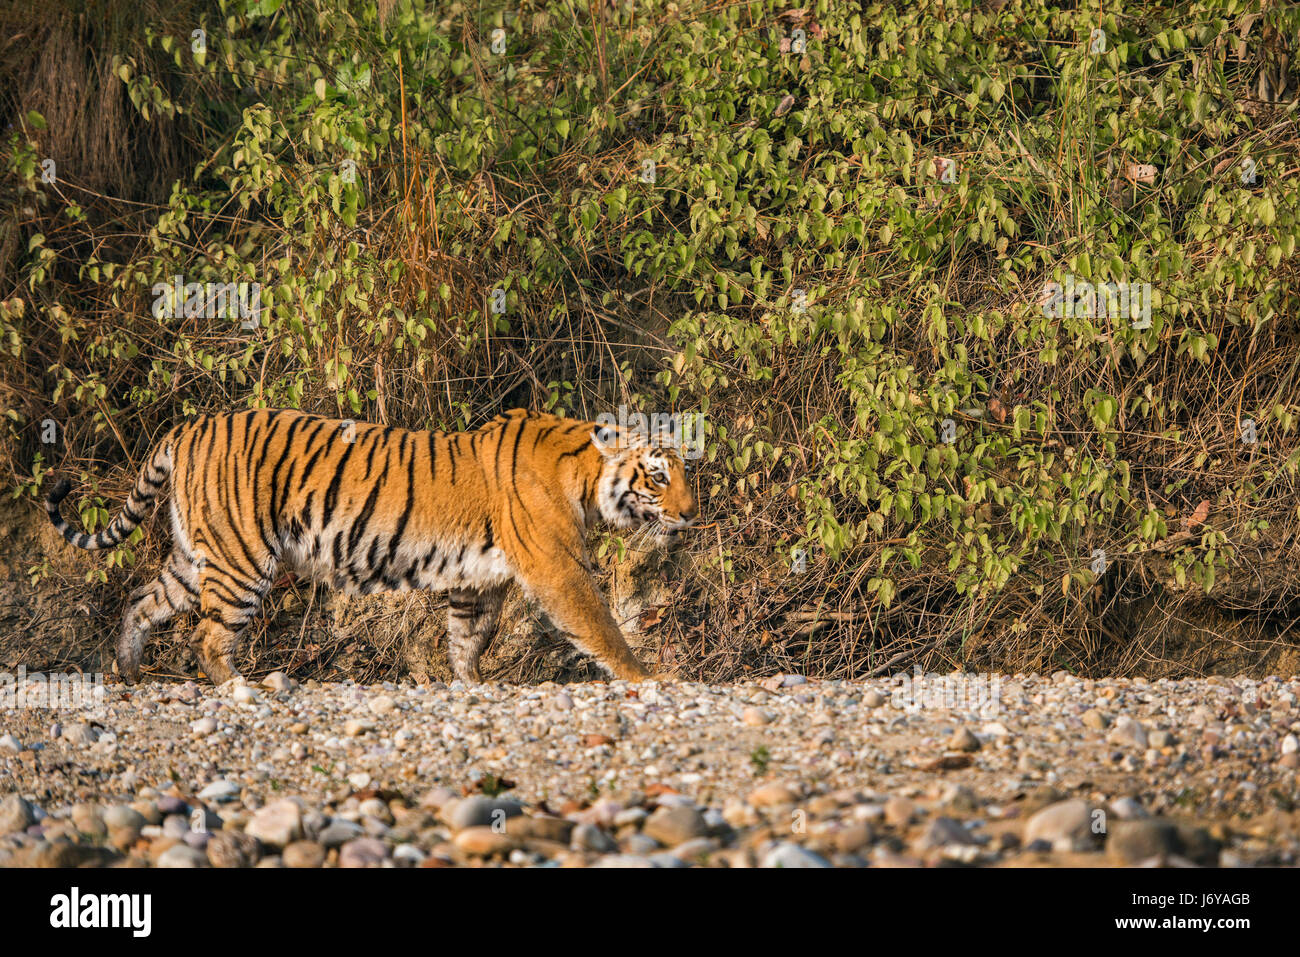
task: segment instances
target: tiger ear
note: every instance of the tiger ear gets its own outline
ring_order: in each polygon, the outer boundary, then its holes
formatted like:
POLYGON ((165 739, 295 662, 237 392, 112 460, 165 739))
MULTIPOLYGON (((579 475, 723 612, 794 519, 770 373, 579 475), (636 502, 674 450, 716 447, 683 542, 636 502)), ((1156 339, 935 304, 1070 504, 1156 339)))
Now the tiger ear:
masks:
POLYGON ((679 449, 680 444, 676 430, 669 425, 664 425, 654 434, 652 443, 655 447, 675 450, 679 449))
POLYGON ((591 434, 591 441, 598 451, 607 459, 614 458, 619 453, 617 432, 613 428, 601 425, 594 429, 591 434))

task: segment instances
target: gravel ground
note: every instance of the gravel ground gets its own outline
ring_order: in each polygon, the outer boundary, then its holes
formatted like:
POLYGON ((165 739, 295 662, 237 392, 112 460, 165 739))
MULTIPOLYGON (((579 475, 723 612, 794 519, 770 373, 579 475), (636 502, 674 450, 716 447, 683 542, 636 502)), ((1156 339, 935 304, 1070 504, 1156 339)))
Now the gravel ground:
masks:
POLYGON ((379 685, 297 683, 277 673, 256 686, 238 683, 215 689, 190 683, 107 684, 102 702, 80 710, 0 709, 0 864, 11 866, 768 866, 935 866, 1292 865, 1300 858, 1300 812, 1296 812, 1300 683, 1298 679, 1082 680, 1068 675, 996 677, 981 685, 957 677, 846 682, 779 676, 743 686, 676 683, 548 685, 379 685))

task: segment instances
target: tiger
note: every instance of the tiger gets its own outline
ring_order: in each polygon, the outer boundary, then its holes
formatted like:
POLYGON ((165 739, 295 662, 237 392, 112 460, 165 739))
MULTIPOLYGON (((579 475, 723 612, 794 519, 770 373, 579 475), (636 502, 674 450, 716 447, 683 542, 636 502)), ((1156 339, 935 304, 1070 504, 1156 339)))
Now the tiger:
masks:
POLYGON ((512 582, 521 586, 573 645, 618 680, 642 681, 651 675, 630 650, 593 576, 585 534, 599 519, 668 543, 694 522, 699 512, 681 449, 668 435, 652 436, 636 429, 515 409, 467 432, 417 431, 280 409, 203 414, 173 427, 151 451, 120 514, 92 535, 71 528, 60 512, 72 485, 69 479, 59 481, 44 501, 50 521, 68 543, 91 551, 121 544, 146 518, 170 479, 171 551, 157 577, 130 593, 115 646, 119 673, 128 683, 138 682, 147 632, 195 606, 200 617, 191 639, 202 672, 217 686, 240 677, 235 661, 240 634, 258 611, 282 568, 352 595, 418 589, 449 592, 447 653, 454 676, 466 682, 480 682, 479 661, 497 631, 504 599, 512 582))

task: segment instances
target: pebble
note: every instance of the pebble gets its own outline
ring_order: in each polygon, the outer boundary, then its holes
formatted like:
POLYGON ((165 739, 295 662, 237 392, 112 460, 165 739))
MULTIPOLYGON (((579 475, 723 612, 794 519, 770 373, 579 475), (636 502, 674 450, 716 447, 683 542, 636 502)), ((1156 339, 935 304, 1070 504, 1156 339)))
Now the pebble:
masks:
POLYGON ((1109 828, 1106 844, 1106 853, 1121 863, 1128 864, 1137 864, 1149 859, 1176 853, 1181 847, 1175 826, 1169 821, 1156 819, 1119 821, 1109 828))
POLYGON ((1116 719, 1113 729, 1110 733, 1109 738, 1113 743, 1128 745, 1140 749, 1145 749, 1148 745, 1148 738, 1147 733, 1140 722, 1127 715, 1122 715, 1116 719))
POLYGON ((35 824, 37 820, 34 806, 16 794, 9 794, 0 800, 0 835, 10 834, 22 831, 35 824))
POLYGON ((780 842, 763 856, 760 866, 764 868, 824 868, 833 866, 825 858, 796 844, 788 842, 780 842))
POLYGON ((892 796, 884 803, 883 815, 887 823, 900 828, 910 823, 916 812, 915 805, 909 799, 899 796, 892 796))
POLYGON ((385 844, 378 839, 367 837, 360 837, 343 844, 339 852, 339 866, 345 868, 354 868, 379 866, 388 858, 388 850, 385 844))
POLYGON ((2 730, 21 750, 1 745, 0 864, 290 867, 459 865, 649 867, 1017 865, 1028 849, 1034 865, 1078 864, 1077 855, 1104 847, 1104 863, 1277 867, 1300 861, 1300 833, 1279 825, 1300 764, 1300 679, 1083 679, 1065 674, 1003 676, 996 709, 958 710, 939 702, 908 710, 892 707, 890 679, 789 681, 789 675, 741 685, 600 681, 569 685, 296 683, 267 676, 257 696, 187 683, 144 682, 80 715, 6 711, 2 730), (746 723, 747 708, 763 719, 746 723))
POLYGON ((502 828, 507 819, 524 813, 522 805, 511 799, 502 799, 473 796, 455 802, 442 808, 443 819, 455 832, 477 826, 502 828))
POLYGON ((1104 730, 1109 724, 1109 719, 1102 713, 1095 709, 1090 709, 1081 716, 1081 720, 1085 727, 1095 730, 1104 730))
POLYGON ((571 849, 604 854, 618 851, 618 843, 597 825, 589 823, 581 823, 572 829, 570 843, 571 849))
POLYGON ((1131 820, 1144 818, 1149 816, 1143 805, 1134 798, 1125 796, 1112 801, 1110 805, 1111 812, 1121 820, 1131 820))
POLYGON ((660 806, 646 819, 641 832, 670 848, 692 839, 707 835, 709 830, 708 825, 698 808, 685 806, 671 807, 660 806))
POLYGON ((507 833, 499 832, 488 826, 472 826, 459 831, 452 841, 458 849, 468 854, 481 857, 504 856, 518 846, 518 840, 507 833))
POLYGON ((298 804, 292 800, 284 799, 272 803, 257 811, 245 827, 245 833, 265 845, 275 848, 282 848, 302 837, 302 821, 301 810, 298 804))
POLYGON ((323 845, 314 841, 304 840, 299 840, 286 845, 283 850, 281 856, 284 866, 288 868, 303 868, 312 869, 324 866, 327 852, 323 845))
POLYGON ((257 863, 261 856, 261 846, 254 837, 238 831, 221 830, 210 835, 206 848, 207 857, 212 866, 218 868, 243 868, 250 867, 257 863))
POLYGON ((783 783, 777 782, 761 786, 750 792, 746 800, 752 807, 776 807, 797 804, 798 797, 792 788, 783 783))
POLYGON ((363 834, 364 830, 358 823, 339 818, 332 821, 319 834, 318 839, 321 844, 328 848, 338 847, 363 834))
POLYGON ((966 828, 959 822, 947 817, 936 817, 931 820, 921 835, 913 844, 913 850, 919 852, 955 845, 973 845, 978 843, 966 828))
POLYGON ((106 836, 108 831, 102 810, 98 804, 91 804, 81 803, 73 806, 70 813, 70 818, 79 832, 94 837, 101 837, 106 836))
POLYGON ((219 803, 231 801, 238 797, 240 793, 239 786, 225 779, 220 779, 213 782, 201 790, 197 796, 201 801, 219 803))
POLYGON ((286 692, 294 690, 297 686, 296 682, 281 671, 275 671, 266 676, 263 680, 263 685, 272 691, 281 692, 286 692))
POLYGON ((1026 824, 1022 840, 1027 847, 1040 840, 1055 852, 1092 851, 1096 839, 1093 832, 1094 822, 1093 810, 1087 802, 1081 799, 1070 799, 1051 804, 1035 813, 1026 824))
POLYGON ((204 852, 183 843, 177 843, 166 850, 156 859, 156 866, 162 868, 191 868, 206 867, 209 862, 204 852))
POLYGON ((84 722, 77 722, 63 729, 61 736, 61 740, 71 745, 84 747, 92 745, 99 739, 99 732, 88 724, 84 722))

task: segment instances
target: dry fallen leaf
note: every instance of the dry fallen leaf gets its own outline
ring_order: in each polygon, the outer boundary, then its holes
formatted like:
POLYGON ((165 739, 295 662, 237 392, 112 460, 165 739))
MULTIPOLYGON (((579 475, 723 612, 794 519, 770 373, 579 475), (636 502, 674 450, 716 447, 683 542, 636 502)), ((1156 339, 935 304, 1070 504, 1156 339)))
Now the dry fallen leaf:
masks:
POLYGON ((1157 167, 1151 164, 1141 164, 1131 163, 1127 165, 1125 172, 1126 177, 1131 183, 1152 184, 1155 182, 1157 174, 1157 167))
POLYGON ((640 629, 644 631, 653 627, 663 620, 664 616, 664 612, 662 606, 652 606, 641 613, 639 620, 640 629))
POLYGON ((1210 508, 1210 504, 1209 500, 1202 500, 1190 516, 1185 517, 1183 521, 1183 527, 1185 531, 1189 531, 1206 521, 1210 508))

